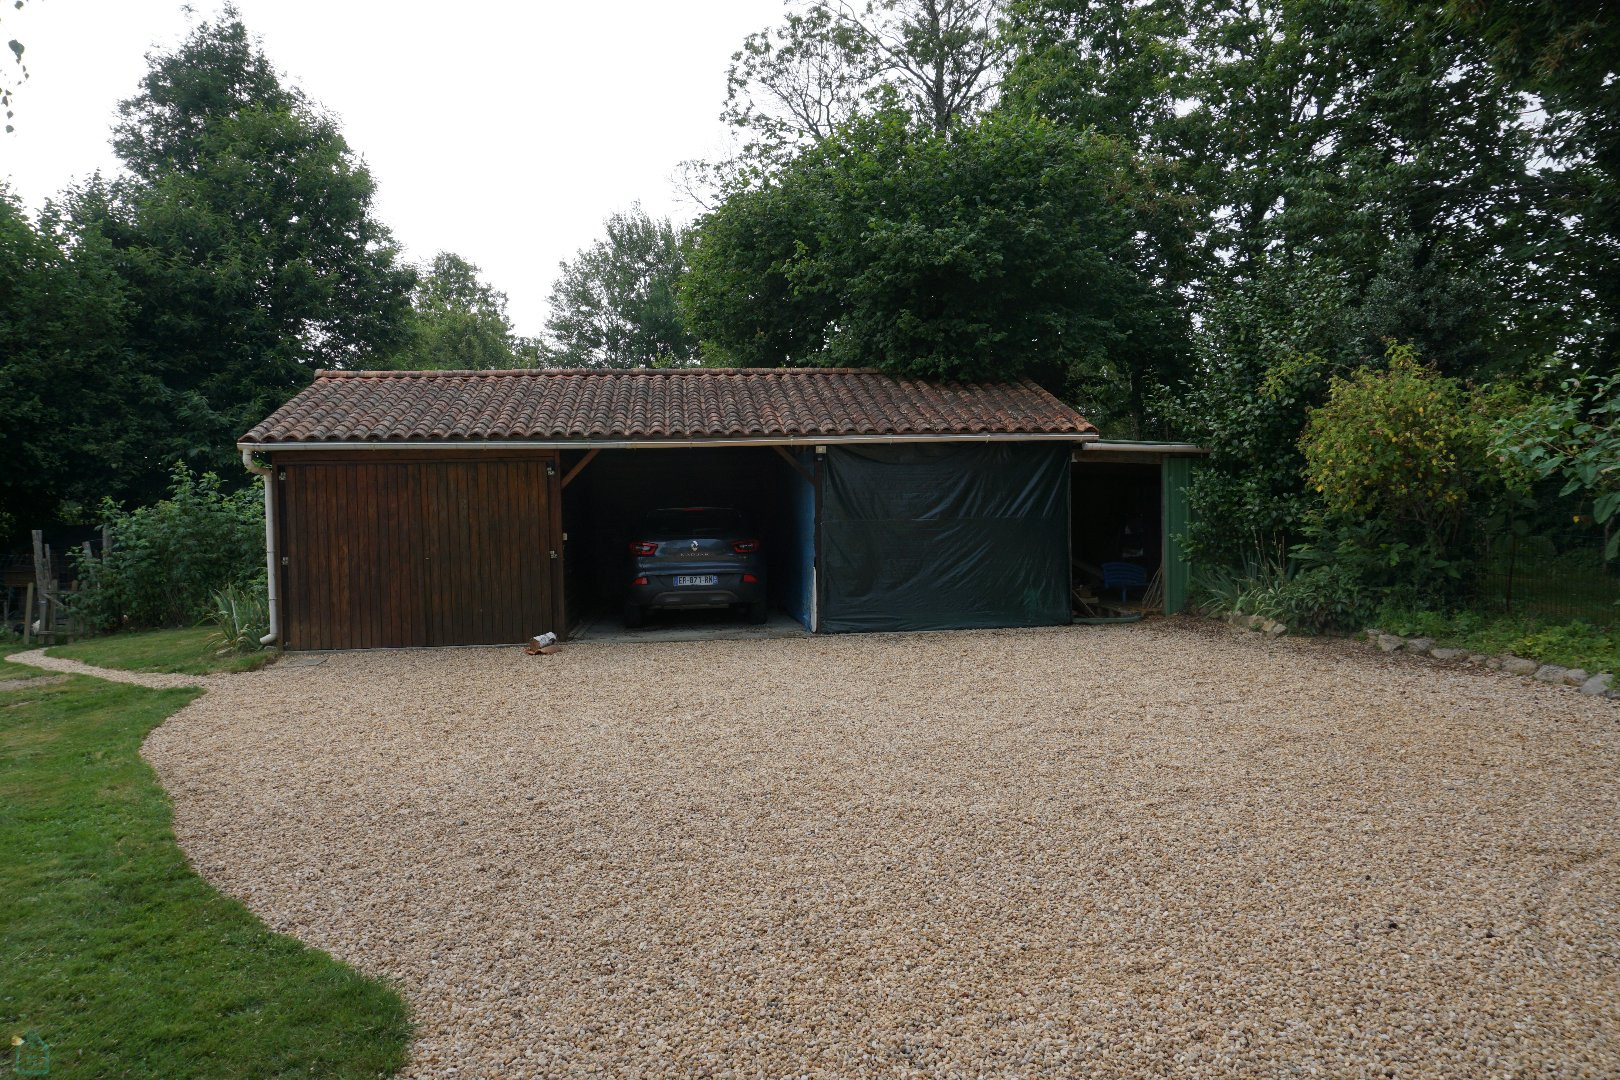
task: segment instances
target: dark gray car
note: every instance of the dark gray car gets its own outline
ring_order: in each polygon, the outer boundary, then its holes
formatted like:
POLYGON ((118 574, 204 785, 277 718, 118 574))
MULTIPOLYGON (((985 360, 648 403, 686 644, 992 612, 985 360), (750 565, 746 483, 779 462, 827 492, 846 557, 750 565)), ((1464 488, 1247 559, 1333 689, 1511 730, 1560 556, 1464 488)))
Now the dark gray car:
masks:
POLYGON ((624 613, 627 627, 642 626, 648 610, 743 607, 752 623, 766 622, 767 610, 764 559, 759 538, 746 516, 734 509, 721 507, 660 508, 647 515, 629 546, 631 564, 624 613))

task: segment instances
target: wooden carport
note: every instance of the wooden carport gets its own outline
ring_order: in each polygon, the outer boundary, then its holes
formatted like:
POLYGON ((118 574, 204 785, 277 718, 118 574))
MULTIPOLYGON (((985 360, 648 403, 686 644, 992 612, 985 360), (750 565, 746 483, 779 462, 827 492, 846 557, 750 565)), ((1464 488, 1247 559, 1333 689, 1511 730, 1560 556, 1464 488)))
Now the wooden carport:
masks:
MULTIPOLYGON (((1097 437, 1084 418, 1031 382, 942 384, 900 379, 869 369, 518 370, 494 371, 329 371, 246 434, 237 443, 246 467, 266 478, 266 535, 270 566, 271 636, 289 650, 316 650, 518 643, 535 634, 568 631, 569 558, 562 491, 606 450, 656 453, 753 449, 770 468, 807 485, 813 495, 802 502, 803 582, 813 602, 822 557, 822 462, 828 457, 912 444, 962 447, 1041 443, 1066 456, 1068 445, 1097 437)), ((898 565, 875 542, 854 555, 868 568, 898 565)))

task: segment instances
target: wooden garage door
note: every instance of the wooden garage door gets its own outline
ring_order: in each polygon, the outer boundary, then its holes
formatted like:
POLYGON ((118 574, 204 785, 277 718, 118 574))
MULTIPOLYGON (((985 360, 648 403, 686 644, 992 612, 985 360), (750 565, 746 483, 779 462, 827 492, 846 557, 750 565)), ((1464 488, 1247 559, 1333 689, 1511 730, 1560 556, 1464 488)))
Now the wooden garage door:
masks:
POLYGON ((292 649, 334 649, 512 643, 554 628, 554 499, 555 458, 530 457, 518 460, 321 461, 277 463, 285 647, 292 649))

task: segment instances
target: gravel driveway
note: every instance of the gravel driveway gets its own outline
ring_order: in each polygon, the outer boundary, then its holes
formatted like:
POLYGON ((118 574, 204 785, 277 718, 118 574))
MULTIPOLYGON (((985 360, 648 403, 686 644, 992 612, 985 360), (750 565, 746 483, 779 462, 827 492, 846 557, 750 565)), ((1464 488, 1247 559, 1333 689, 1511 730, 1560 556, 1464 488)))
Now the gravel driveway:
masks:
POLYGON ((402 985, 421 1025, 410 1076, 1616 1076, 1620 1064, 1620 706, 1544 685, 1382 654, 1346 643, 1276 640, 1180 618, 1121 627, 760 641, 577 645, 545 658, 505 649, 353 654, 226 679, 151 735, 145 751, 175 799, 177 835, 200 870, 275 926, 402 985))

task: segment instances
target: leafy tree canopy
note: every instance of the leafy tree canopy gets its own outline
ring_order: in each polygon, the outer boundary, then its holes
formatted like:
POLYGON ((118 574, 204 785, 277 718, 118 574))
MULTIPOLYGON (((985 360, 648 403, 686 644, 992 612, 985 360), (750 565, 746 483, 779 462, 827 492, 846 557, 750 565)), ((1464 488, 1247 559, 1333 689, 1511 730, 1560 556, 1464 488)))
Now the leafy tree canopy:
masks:
POLYGON ((1140 424, 1144 386, 1173 372, 1186 330, 1174 306, 1143 270, 1128 158, 1112 140, 1015 117, 994 116, 944 135, 914 128, 904 113, 888 112, 852 121, 753 190, 736 192, 702 221, 683 300, 691 325, 717 360, 748 366, 825 364, 881 367, 894 373, 949 379, 1032 378, 1074 397, 1097 418, 1140 424))
POLYGON ((126 492, 151 470, 150 449, 164 438, 167 394, 161 383, 145 371, 125 345, 127 303, 109 246, 94 235, 75 241, 53 211, 35 224, 8 190, 0 186, 0 414, 6 426, 7 464, 0 472, 0 538, 57 520, 81 520, 109 491, 126 492))
POLYGON ((478 266, 453 253, 441 252, 421 272, 413 292, 408 342, 392 359, 394 366, 407 369, 490 369, 529 365, 535 355, 533 345, 515 335, 507 313, 507 296, 480 279, 478 266))
POLYGON ((561 275, 551 291, 547 363, 594 368, 690 366, 698 362, 697 340, 687 329, 676 299, 677 286, 687 269, 687 239, 668 219, 654 220, 638 204, 627 212, 614 214, 605 222, 605 236, 561 265, 561 275))
POLYGON ((1176 281, 1189 283, 1191 296, 1258 280, 1267 262, 1332 261, 1358 311, 1362 355, 1374 360, 1391 339, 1415 342, 1441 368, 1458 373, 1522 369, 1559 338, 1570 315, 1558 270, 1535 260, 1563 227, 1548 205, 1535 169, 1536 143, 1519 95, 1496 75, 1480 42, 1428 12, 1410 15, 1363 0, 1020 0, 1011 7, 1018 52, 1003 92, 1007 105, 1116 136, 1139 150, 1146 176, 1179 199, 1196 240, 1185 248, 1171 247, 1176 281))
POLYGON ((782 24, 750 35, 733 57, 727 76, 727 98, 720 118, 738 130, 744 143, 730 161, 686 163, 696 187, 725 189, 747 185, 858 116, 894 109, 907 112, 917 124, 941 134, 992 105, 1011 44, 1001 32, 1005 0, 789 0, 782 24))
POLYGON ((231 8, 215 22, 201 22, 174 52, 154 54, 138 95, 123 103, 114 141, 129 174, 85 185, 66 199, 74 230, 108 245, 129 304, 126 345, 164 388, 167 436, 153 449, 147 495, 160 489, 165 463, 179 458, 224 468, 236 436, 308 381, 316 367, 379 365, 404 341, 413 272, 399 263, 390 233, 373 214, 374 183, 332 120, 297 91, 285 87, 231 8))
POLYGON ((1558 287, 1572 317, 1560 351, 1584 367, 1620 372, 1620 69, 1620 6, 1588 0, 1448 0, 1444 7, 1461 32, 1483 41, 1493 61, 1513 87, 1529 95, 1545 111, 1538 131, 1540 147, 1557 166, 1546 170, 1545 211, 1563 226, 1534 257, 1565 271, 1558 287))

